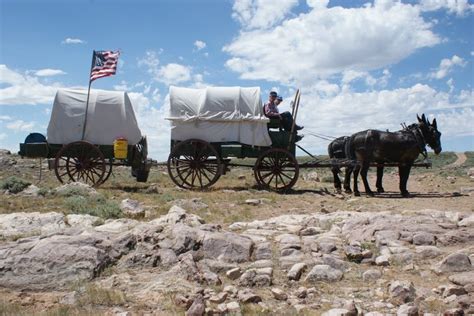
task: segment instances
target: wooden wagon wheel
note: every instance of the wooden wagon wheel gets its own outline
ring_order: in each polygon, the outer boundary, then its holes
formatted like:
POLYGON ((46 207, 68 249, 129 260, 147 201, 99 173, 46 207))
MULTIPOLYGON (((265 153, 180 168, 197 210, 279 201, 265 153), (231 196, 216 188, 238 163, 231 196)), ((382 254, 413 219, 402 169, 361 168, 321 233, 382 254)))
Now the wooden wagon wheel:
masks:
POLYGON ((103 183, 103 181, 106 171, 106 165, 104 157, 102 153, 97 147, 90 143, 85 141, 78 141, 65 145, 57 154, 55 160, 55 175, 62 184, 69 181, 76 182, 83 182, 93 186, 98 186, 103 183))
POLYGON ((109 160, 105 162, 105 173, 102 180, 100 184, 102 184, 106 182, 109 178, 112 172, 113 164, 112 160, 110 158, 109 160))
POLYGON ((297 181, 299 174, 299 166, 297 161, 293 155, 287 150, 279 148, 272 148, 261 154, 259 158, 258 158, 254 167, 254 174, 257 182, 260 187, 276 191, 284 191, 290 189, 297 181))
POLYGON ((210 143, 196 139, 192 139, 181 142, 174 146, 169 156, 167 164, 169 174, 173 182, 180 187, 188 189, 203 189, 209 187, 217 181, 221 175, 221 169, 222 167, 220 158, 216 150, 210 143))

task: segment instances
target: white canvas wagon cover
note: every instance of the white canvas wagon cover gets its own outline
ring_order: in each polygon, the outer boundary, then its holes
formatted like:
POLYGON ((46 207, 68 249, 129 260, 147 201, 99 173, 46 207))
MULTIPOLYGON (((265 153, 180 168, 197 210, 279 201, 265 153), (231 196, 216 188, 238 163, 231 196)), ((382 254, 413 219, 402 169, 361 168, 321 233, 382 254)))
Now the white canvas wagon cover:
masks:
MULTIPOLYGON (((98 90, 91 90, 90 95, 85 134, 84 140, 85 140, 97 145, 112 145, 114 141, 117 137, 125 137, 132 146, 141 140, 141 133, 137 123, 133 108, 130 100, 126 92, 98 90)), ((59 89, 55 97, 50 120, 47 131, 47 138, 49 143, 56 144, 65 144, 81 140, 84 123, 87 97, 87 90, 59 89)))
POLYGON ((259 87, 244 88, 240 87, 211 87, 200 89, 183 88, 170 86, 170 115, 167 119, 171 121, 171 140, 201 139, 210 142, 237 142, 257 146, 271 146, 271 141, 267 128, 268 118, 263 115, 263 106, 259 87))

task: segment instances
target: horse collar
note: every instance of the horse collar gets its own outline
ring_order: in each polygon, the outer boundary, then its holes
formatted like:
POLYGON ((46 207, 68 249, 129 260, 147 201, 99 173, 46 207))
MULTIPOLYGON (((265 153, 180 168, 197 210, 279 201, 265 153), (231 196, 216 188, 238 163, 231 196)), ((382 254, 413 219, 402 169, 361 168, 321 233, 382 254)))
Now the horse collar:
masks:
POLYGON ((415 126, 415 130, 410 129, 410 130, 415 137, 421 153, 424 157, 426 159, 427 157, 426 142, 425 142, 423 133, 420 128, 418 124, 416 125, 415 126))

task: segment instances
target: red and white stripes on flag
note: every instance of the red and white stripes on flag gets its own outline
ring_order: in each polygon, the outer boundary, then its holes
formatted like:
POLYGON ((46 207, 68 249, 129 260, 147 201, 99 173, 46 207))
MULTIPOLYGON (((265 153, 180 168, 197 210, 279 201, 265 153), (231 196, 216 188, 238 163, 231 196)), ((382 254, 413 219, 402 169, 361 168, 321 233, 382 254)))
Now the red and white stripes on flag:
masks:
POLYGON ((96 79, 108 76, 114 75, 116 72, 118 60, 120 53, 119 51, 114 52, 112 51, 94 51, 90 79, 91 82, 96 79))

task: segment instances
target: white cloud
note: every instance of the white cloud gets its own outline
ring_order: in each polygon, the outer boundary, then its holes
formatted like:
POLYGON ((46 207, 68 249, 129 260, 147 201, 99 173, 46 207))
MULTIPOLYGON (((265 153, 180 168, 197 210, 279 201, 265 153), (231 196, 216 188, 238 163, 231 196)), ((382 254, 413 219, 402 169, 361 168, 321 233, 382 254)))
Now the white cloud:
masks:
MULTIPOLYGON (((388 129, 392 131, 399 130, 401 122, 411 123, 416 121, 416 114, 426 113, 431 118, 436 117, 438 122, 439 130, 443 133, 443 137, 451 137, 474 136, 474 129, 471 124, 474 119, 474 99, 473 92, 465 90, 456 95, 445 92, 440 92, 427 85, 421 84, 416 84, 410 87, 396 89, 364 92, 340 91, 339 93, 328 96, 322 95, 316 88, 305 87, 302 95, 298 123, 305 126, 302 134, 313 132, 334 136, 350 135, 355 132, 371 128, 382 130, 388 129)), ((328 142, 314 138, 308 134, 302 141, 303 146, 325 153, 328 142)))
POLYGON ((58 83, 54 83, 50 85, 46 85, 41 83, 38 78, 28 75, 24 75, 10 69, 6 65, 2 64, 0 66, 0 84, 7 86, 0 89, 0 105, 28 105, 47 104, 52 102, 57 89, 62 86, 58 83))
POLYGON ((5 133, 0 133, 0 141, 2 141, 6 139, 7 139, 8 135, 5 133))
POLYGON ((456 55, 455 55, 450 59, 445 59, 441 60, 439 68, 435 71, 430 74, 429 77, 432 78, 437 79, 441 79, 447 76, 447 74, 451 72, 453 67, 457 66, 464 67, 467 63, 461 58, 456 55))
POLYGON ((45 68, 47 69, 42 69, 35 72, 35 75, 41 77, 63 75, 67 73, 59 69, 53 69, 45 68))
POLYGON ((179 64, 171 63, 161 67, 158 72, 155 76, 155 80, 162 82, 168 85, 181 83, 191 80, 191 70, 189 67, 179 64))
POLYGON ((151 74, 156 74, 158 71, 158 67, 160 63, 160 62, 155 51, 146 51, 145 53, 145 57, 139 60, 138 63, 139 66, 144 66, 148 68, 147 72, 151 74))
POLYGON ((205 48, 206 47, 206 43, 202 41, 198 40, 197 39, 194 43, 195 48, 196 46, 197 51, 198 51, 205 48))
POLYGON ((290 11, 298 2, 298 0, 280 0, 276 2, 272 0, 235 0, 233 7, 233 12, 232 17, 236 20, 241 23, 242 27, 248 30, 259 28, 269 28, 281 22, 290 11))
POLYGON ((0 115, 0 121, 11 121, 12 119, 13 118, 7 115, 0 115))
MULTIPOLYGON (((237 38, 222 49, 232 56, 226 63, 227 67, 239 73, 242 79, 261 79, 285 83, 298 82, 309 82, 348 70, 362 72, 382 68, 394 64, 410 55, 418 49, 435 45, 440 42, 440 38, 431 31, 432 25, 423 19, 419 7, 399 2, 385 1, 377 1, 359 8, 326 7, 322 6, 313 8, 307 13, 303 13, 296 17, 288 19, 271 29, 259 28, 250 30, 244 27, 237 38)), ((241 12, 247 12, 244 16, 252 14, 241 8, 235 9, 238 2, 234 6, 234 14, 241 16, 241 12)))
POLYGON ((420 6, 423 11, 433 11, 442 9, 446 9, 450 13, 455 14, 459 16, 463 16, 469 13, 474 10, 474 5, 468 3, 468 0, 420 0, 420 6))
POLYGON ((35 125, 35 123, 33 122, 26 122, 22 120, 16 120, 12 122, 7 124, 6 123, 6 128, 12 130, 16 132, 25 131, 31 131, 35 125))
POLYGON ((85 44, 86 42, 78 38, 67 38, 61 42, 63 43, 61 44, 85 44))
MULTIPOLYGON (((151 105, 150 99, 143 94, 132 92, 129 96, 133 105, 137 120, 143 135, 147 135, 149 157, 161 161, 165 161, 167 158, 170 151, 170 125, 165 119, 169 114, 169 97, 166 97, 161 106, 162 107, 158 107, 151 105)), ((154 96, 158 96, 160 92, 156 89, 153 93, 154 96)))

